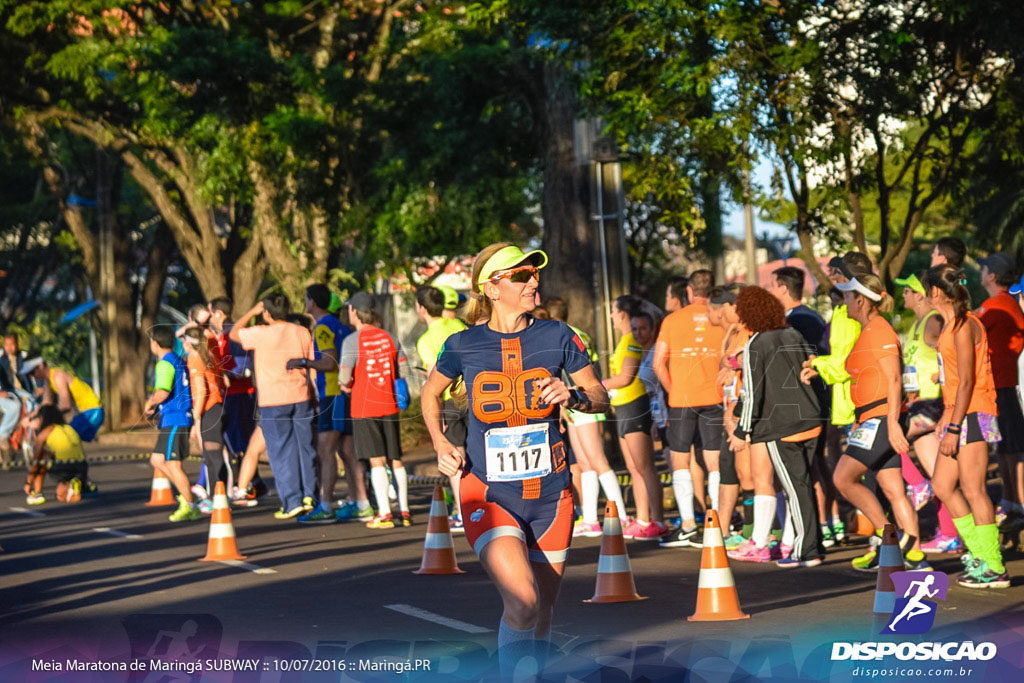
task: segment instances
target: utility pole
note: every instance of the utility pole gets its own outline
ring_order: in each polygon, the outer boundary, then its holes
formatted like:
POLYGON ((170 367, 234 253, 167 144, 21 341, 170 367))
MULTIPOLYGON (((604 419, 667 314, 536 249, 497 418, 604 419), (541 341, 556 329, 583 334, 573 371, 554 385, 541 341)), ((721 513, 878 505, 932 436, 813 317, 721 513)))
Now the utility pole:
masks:
POLYGON ((749 285, 758 285, 758 278, 756 256, 756 241, 754 229, 754 219, 751 198, 750 170, 743 170, 744 196, 745 238, 745 244, 747 275, 746 280, 749 285))

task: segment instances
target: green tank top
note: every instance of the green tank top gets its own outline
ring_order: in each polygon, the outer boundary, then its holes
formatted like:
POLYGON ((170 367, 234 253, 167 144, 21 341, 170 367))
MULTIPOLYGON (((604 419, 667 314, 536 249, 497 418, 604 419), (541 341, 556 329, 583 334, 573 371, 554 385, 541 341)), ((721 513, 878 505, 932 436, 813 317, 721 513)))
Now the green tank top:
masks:
POLYGON ((903 387, 906 392, 917 392, 921 399, 932 399, 941 397, 941 385, 932 379, 939 371, 938 354, 937 350, 929 346, 924 339, 924 334, 927 322, 932 315, 937 315, 937 311, 931 310, 920 321, 916 321, 908 333, 906 343, 903 348, 903 387))

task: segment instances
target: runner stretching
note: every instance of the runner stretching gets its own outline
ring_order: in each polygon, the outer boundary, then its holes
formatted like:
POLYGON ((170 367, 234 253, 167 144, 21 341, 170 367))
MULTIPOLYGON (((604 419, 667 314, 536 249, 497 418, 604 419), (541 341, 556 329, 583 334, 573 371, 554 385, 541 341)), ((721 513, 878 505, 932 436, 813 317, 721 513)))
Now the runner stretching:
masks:
POLYGON ((548 261, 541 251, 525 252, 507 242, 487 246, 477 257, 472 272, 474 291, 466 317, 471 321, 486 318, 487 322, 450 336, 421 393, 424 418, 438 456, 439 471, 447 477, 462 471, 461 499, 466 535, 502 597, 503 610, 498 633, 499 663, 503 677, 511 677, 519 660, 533 656, 537 673, 543 668, 555 602, 559 589, 572 532, 573 514, 569 453, 558 426, 558 406, 595 414, 607 409, 608 395, 595 376, 583 342, 565 323, 532 318, 539 271, 548 261), (463 375, 470 407, 468 444, 464 455, 444 437, 441 420, 442 396, 454 378, 463 375), (559 377, 564 369, 579 388, 570 391, 559 377))

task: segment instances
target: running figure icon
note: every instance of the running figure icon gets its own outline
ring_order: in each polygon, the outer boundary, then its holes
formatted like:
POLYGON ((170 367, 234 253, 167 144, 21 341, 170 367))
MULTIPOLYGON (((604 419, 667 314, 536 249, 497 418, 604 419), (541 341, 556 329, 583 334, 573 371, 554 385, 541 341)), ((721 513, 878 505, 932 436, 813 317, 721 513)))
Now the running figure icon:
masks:
POLYGON ((911 581, 903 597, 909 599, 900 613, 889 624, 888 629, 895 632, 895 625, 901 620, 909 621, 915 617, 931 613, 934 608, 934 603, 922 602, 926 598, 933 598, 939 593, 939 589, 929 590, 935 581, 935 575, 930 573, 921 580, 911 581))

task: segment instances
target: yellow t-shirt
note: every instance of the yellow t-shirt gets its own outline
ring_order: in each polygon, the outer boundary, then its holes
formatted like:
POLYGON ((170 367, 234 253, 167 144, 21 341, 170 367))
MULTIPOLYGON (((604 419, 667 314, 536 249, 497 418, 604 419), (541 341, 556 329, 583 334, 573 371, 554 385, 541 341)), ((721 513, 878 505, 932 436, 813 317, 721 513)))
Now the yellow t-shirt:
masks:
MULTIPOLYGON (((71 398, 77 411, 82 412, 100 407, 102 405, 99 399, 90 386, 78 378, 69 374, 71 380, 68 387, 71 398)), ((57 387, 54 379, 55 371, 52 367, 50 370, 49 384, 52 391, 57 395, 57 387)))
MULTIPOLYGON (((638 362, 642 359, 643 349, 635 340, 632 334, 626 334, 620 339, 610 360, 609 365, 612 377, 620 374, 625 358, 635 358, 638 362)), ((619 406, 627 404, 645 395, 646 389, 637 372, 630 384, 624 387, 610 391, 610 402, 612 406, 619 406)))
POLYGON ((45 441, 45 446, 53 455, 56 462, 72 462, 85 460, 85 456, 79 436, 68 424, 58 424, 53 426, 45 441))

